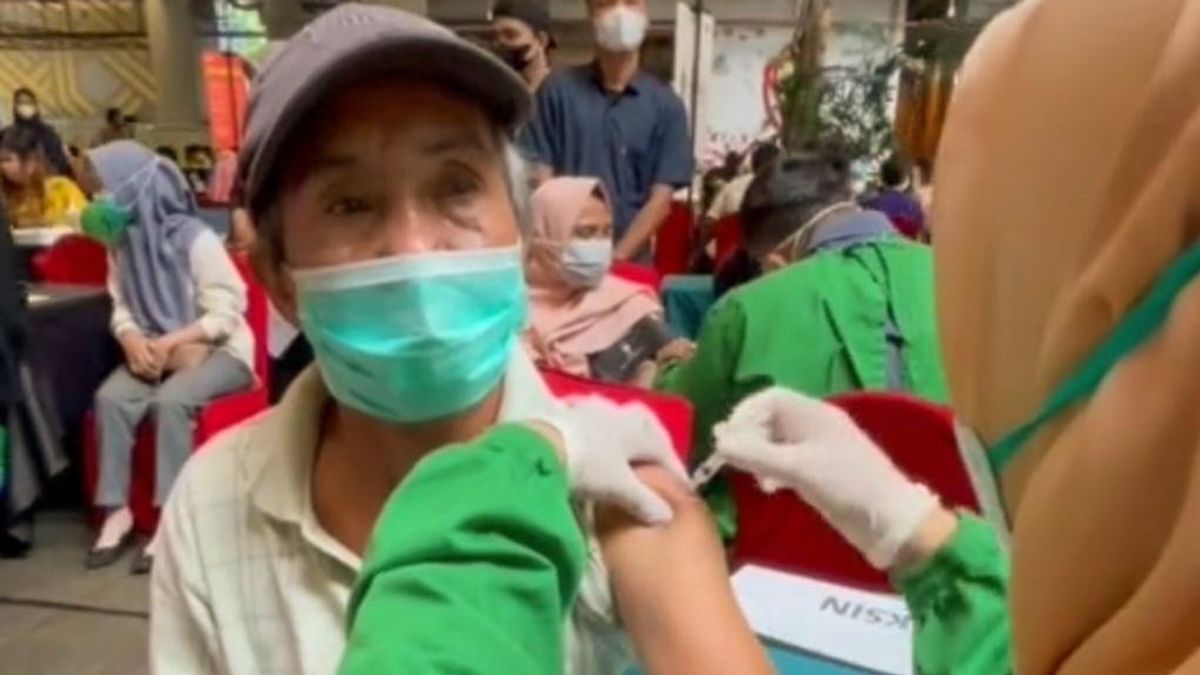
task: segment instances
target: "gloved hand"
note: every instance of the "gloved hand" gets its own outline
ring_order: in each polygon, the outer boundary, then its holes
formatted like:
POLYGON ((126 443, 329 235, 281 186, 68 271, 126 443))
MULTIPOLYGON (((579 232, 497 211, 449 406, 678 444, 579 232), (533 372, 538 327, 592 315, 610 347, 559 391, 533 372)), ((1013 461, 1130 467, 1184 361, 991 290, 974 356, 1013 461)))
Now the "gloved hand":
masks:
POLYGON ((772 491, 782 486, 793 490, 816 510, 879 570, 891 569, 898 555, 926 518, 941 505, 929 488, 908 479, 845 412, 833 405, 776 387, 749 398, 737 407, 729 419, 715 428, 716 452, 730 465, 756 476, 765 490, 772 491))
POLYGON ((563 437, 568 474, 574 494, 587 501, 616 505, 646 525, 662 525, 673 518, 672 510, 664 500, 639 480, 633 470, 633 464, 640 463, 659 465, 687 484, 686 471, 673 449, 670 437, 652 412, 640 404, 617 404, 596 396, 569 398, 558 413, 543 420, 557 429, 563 437))

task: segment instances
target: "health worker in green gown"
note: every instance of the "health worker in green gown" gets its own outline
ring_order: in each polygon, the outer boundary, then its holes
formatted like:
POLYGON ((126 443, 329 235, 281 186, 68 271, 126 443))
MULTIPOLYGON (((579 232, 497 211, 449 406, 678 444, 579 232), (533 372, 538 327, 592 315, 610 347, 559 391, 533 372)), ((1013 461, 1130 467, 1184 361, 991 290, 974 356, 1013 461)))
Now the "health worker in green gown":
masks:
POLYGON ((1026 0, 996 18, 979 38, 961 71, 939 150, 933 209, 939 319, 955 413, 983 440, 1012 524, 1011 561, 992 528, 974 516, 946 511, 928 488, 911 482, 840 409, 795 392, 775 389, 746 401, 718 432, 718 452, 732 464, 799 493, 878 568, 888 570, 915 618, 914 671, 931 675, 1182 675, 1200 672, 1200 314, 1200 4, 1191 0, 1026 0))
MULTIPOLYGON (((762 262, 766 276, 725 296, 706 316, 692 360, 666 367, 657 380, 656 389, 685 396, 696 407, 693 464, 705 460, 711 451, 712 430, 742 399, 775 384, 821 398, 858 390, 891 390, 907 392, 940 403, 947 398, 935 320, 931 249, 900 237, 884 214, 862 209, 853 201, 847 164, 831 151, 811 151, 782 158, 760 173, 748 190, 741 210, 747 250, 762 262)), ((736 516, 727 484, 718 478, 705 493, 727 539, 733 536, 736 516)))

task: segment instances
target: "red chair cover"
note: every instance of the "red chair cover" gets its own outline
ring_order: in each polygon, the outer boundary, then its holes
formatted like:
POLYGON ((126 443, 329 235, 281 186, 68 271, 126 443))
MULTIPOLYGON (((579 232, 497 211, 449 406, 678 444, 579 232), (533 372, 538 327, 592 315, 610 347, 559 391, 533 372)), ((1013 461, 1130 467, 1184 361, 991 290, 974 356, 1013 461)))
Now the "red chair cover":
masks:
POLYGON ((84 235, 72 234, 61 238, 50 247, 34 256, 32 263, 33 272, 37 280, 48 283, 74 284, 92 286, 105 286, 107 279, 107 252, 101 244, 84 235))
POLYGON ((656 294, 660 292, 662 283, 662 276, 654 268, 627 262, 615 262, 610 270, 612 275, 634 283, 646 286, 654 290, 656 294))
MULTIPOLYGON (((733 473, 731 479, 738 510, 738 531, 733 548, 733 559, 741 564, 754 563, 869 590, 891 591, 886 575, 877 571, 812 509, 789 491, 768 495, 759 490, 755 480, 746 474, 733 473)), ((900 394, 864 392, 841 396, 830 401, 846 410, 890 456, 907 475, 926 484, 938 494, 947 506, 980 512, 980 500, 974 489, 969 470, 958 447, 952 414, 949 409, 900 394)))
POLYGON ((628 386, 598 382, 558 371, 543 369, 542 374, 547 385, 555 396, 561 398, 580 395, 596 395, 618 403, 637 401, 647 406, 660 420, 670 435, 675 450, 686 467, 690 456, 692 436, 693 410, 691 404, 685 399, 628 386))
POLYGON ((654 246, 655 267, 662 277, 687 273, 691 254, 694 229, 694 218, 689 206, 682 202, 673 202, 670 214, 657 233, 654 246))
MULTIPOLYGON (((214 401, 201 410, 196 420, 195 447, 199 449, 216 434, 269 408, 267 388, 269 360, 267 349, 268 303, 265 291, 242 256, 234 256, 234 262, 247 284, 247 322, 255 338, 255 385, 249 390, 228 395, 214 401)), ((153 425, 144 423, 138 428, 137 439, 132 454, 132 477, 130 485, 130 506, 134 516, 135 528, 141 533, 152 534, 157 525, 159 514, 154 504, 155 472, 155 453, 153 425)), ((93 504, 99 472, 99 455, 97 426, 94 415, 89 414, 85 422, 83 456, 83 477, 87 504, 93 504)))

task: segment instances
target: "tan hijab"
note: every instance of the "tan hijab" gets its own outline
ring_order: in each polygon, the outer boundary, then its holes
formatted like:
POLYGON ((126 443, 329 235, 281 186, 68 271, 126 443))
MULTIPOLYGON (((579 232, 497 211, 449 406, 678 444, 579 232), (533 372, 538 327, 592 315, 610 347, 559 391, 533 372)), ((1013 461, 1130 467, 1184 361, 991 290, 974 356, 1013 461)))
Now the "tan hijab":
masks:
MULTIPOLYGON (((940 318, 955 407, 991 444, 1032 415, 1050 393, 1108 333, 1173 260, 1200 239, 1200 0, 1027 0, 993 22, 965 64, 940 151, 934 203, 940 318)), ((1093 400, 1047 427, 1003 476, 1005 495, 1015 516, 1012 604, 1018 671, 1021 675, 1200 672, 1200 280, 1182 291, 1163 330, 1113 370, 1093 400)))
POLYGON ((531 197, 531 224, 526 252, 526 276, 530 291, 530 326, 523 337, 524 345, 538 364, 586 377, 591 375, 587 357, 619 342, 635 324, 648 316, 661 315, 663 309, 652 290, 610 275, 595 289, 581 291, 567 285, 562 264, 562 249, 571 239, 587 200, 598 193, 607 202, 602 182, 594 178, 560 177, 546 181, 531 197))

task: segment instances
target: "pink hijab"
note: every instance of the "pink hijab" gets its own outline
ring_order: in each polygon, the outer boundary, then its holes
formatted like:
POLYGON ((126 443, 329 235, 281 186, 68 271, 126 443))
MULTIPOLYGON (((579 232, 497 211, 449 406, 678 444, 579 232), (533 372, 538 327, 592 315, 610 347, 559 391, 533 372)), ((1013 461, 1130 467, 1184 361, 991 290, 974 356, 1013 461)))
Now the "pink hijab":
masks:
POLYGON ((609 275, 597 288, 590 290, 574 289, 567 284, 562 262, 563 247, 569 242, 587 200, 597 193, 607 205, 609 200, 601 182, 593 178, 562 177, 549 180, 535 191, 531 200, 532 221, 526 253, 526 276, 530 291, 531 326, 522 337, 525 347, 539 365, 586 377, 591 375, 587 357, 617 343, 637 323, 647 316, 662 315, 661 305, 651 289, 609 275))

